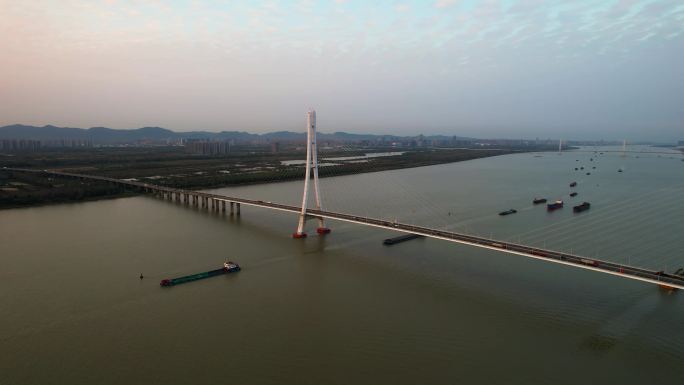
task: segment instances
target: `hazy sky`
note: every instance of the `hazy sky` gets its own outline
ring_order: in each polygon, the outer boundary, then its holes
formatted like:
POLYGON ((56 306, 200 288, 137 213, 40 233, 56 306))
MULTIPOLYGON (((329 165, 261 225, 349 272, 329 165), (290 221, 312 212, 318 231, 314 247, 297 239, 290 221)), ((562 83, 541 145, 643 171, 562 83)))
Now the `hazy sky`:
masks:
POLYGON ((537 137, 684 140, 684 1, 625 0, 569 1, 518 0, 500 1, 439 0, 435 1, 300 1, 0 0, 0 125, 19 124, 127 128, 161 126, 175 130, 244 130, 253 132, 304 130, 306 109, 317 109, 319 130, 411 135, 420 133, 492 137, 537 137))

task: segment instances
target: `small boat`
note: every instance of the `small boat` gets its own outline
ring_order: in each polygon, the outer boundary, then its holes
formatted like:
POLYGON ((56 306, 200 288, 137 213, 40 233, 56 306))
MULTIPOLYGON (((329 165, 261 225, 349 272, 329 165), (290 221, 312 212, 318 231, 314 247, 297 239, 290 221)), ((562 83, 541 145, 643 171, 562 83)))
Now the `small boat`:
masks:
POLYGON ((584 170, 584 169, 583 165, 581 168, 580 166, 580 170, 584 170))
POLYGON ((578 194, 577 192, 573 192, 569 194, 571 197, 574 197, 578 195, 578 194))
POLYGON ((501 216, 503 216, 512 214, 517 213, 517 210, 513 209, 508 209, 510 210, 503 211, 498 214, 501 216))
POLYGON ((579 170, 576 166, 574 169, 575 171, 579 170))
POLYGON ((577 182, 573 181, 574 182, 571 182, 569 186, 572 187, 573 187, 577 186, 577 182))
POLYGON ((577 213, 580 212, 588 210, 590 207, 590 203, 588 202, 584 202, 581 204, 573 207, 573 212, 577 213))
POLYGON ((591 175, 591 173, 589 172, 587 172, 586 175, 591 175))
POLYGON ((623 170, 621 169, 619 169, 618 172, 623 172, 623 170))
POLYGON ((534 198, 533 203, 533 204, 537 204, 546 203, 547 201, 547 199, 545 198, 534 198))
POLYGON ((559 209, 563 207, 563 201, 561 200, 556 200, 555 202, 547 204, 547 211, 553 211, 557 209, 559 209))

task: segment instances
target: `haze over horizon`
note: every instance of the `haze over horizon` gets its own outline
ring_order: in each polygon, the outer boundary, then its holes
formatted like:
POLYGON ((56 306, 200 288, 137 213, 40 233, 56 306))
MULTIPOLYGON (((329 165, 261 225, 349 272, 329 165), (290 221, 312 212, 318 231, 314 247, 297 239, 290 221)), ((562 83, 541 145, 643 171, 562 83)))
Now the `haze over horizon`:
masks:
POLYGON ((0 126, 13 124, 125 128, 158 126, 177 131, 214 131, 233 130, 260 133, 284 130, 303 131, 308 107, 318 110, 320 131, 403 135, 436 134, 478 137, 559 137, 577 139, 684 140, 684 4, 680 1, 621 0, 605 1, 386 1, 373 4, 354 0, 281 2, 113 0, 17 1, 0 0, 0 75, 0 126))

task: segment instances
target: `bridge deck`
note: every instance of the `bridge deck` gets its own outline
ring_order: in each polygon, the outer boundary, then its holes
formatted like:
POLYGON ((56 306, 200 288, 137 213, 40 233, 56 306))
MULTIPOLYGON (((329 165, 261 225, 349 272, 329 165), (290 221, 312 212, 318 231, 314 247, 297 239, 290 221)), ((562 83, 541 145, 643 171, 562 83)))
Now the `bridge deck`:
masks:
MULTIPOLYGON (((341 213, 308 209, 307 213, 312 216, 355 223, 438 239, 479 247, 565 265, 614 275, 622 277, 680 289, 684 289, 684 277, 657 271, 640 268, 613 262, 551 250, 527 246, 519 244, 449 231, 388 221, 381 219, 364 217, 341 213)), ((196 191, 178 189, 139 182, 96 176, 45 170, 13 169, 5 168, 14 171, 35 172, 53 175, 109 182, 137 188, 184 194, 188 194, 220 201, 231 202, 300 214, 301 207, 235 197, 196 191)))

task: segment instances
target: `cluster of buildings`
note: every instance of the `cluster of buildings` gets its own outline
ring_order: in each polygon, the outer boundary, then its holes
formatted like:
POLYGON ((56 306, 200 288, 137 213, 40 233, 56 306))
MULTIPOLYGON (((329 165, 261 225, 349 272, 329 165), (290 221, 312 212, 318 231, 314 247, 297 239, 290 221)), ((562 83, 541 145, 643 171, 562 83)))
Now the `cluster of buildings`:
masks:
POLYGON ((76 147, 88 148, 93 147, 92 141, 88 140, 69 139, 49 140, 12 139, 0 139, 0 151, 9 152, 36 151, 45 148, 78 148, 76 147))
POLYGON ((37 140, 26 140, 2 139, 0 142, 0 151, 10 152, 21 151, 33 151, 37 150, 41 148, 41 142, 37 140))
POLYGON ((209 155, 217 155, 226 154, 230 153, 233 142, 232 140, 226 141, 216 141, 194 140, 187 140, 185 144, 186 149, 191 152, 196 154, 209 155))

